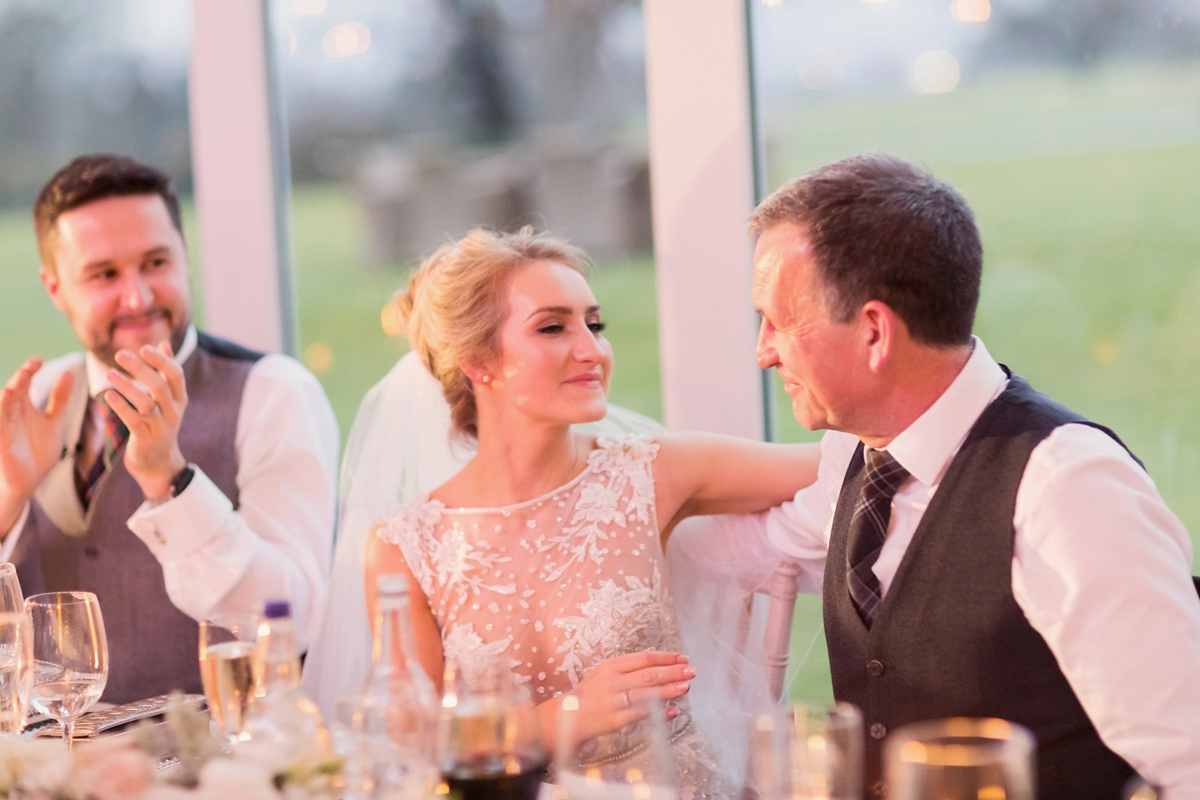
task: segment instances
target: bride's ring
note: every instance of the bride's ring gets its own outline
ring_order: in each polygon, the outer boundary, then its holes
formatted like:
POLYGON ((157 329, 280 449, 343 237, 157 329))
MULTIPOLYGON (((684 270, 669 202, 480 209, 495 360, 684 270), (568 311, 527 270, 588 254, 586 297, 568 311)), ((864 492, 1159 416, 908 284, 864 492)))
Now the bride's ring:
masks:
POLYGON ((630 702, 628 690, 625 690, 623 694, 625 706, 627 708, 631 707, 631 702, 630 702))

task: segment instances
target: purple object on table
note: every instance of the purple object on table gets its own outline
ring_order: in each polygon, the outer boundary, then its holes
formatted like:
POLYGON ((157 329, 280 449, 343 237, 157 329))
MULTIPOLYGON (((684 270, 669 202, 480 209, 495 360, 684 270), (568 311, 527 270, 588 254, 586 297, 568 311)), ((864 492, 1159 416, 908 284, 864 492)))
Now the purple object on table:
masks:
POLYGON ((270 600, 265 603, 264 616, 268 619, 276 619, 290 616, 290 602, 287 600, 270 600))

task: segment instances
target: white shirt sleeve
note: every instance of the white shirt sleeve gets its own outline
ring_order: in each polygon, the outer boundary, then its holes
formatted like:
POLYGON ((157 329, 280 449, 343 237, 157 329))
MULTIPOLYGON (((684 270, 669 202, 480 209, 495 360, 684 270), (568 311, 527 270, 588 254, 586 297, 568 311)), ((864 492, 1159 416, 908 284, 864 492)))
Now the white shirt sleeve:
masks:
POLYGON ((252 367, 245 385, 236 432, 238 510, 201 470, 179 496, 153 508, 145 502, 127 523, 162 564, 167 594, 179 609, 198 621, 218 613, 261 611, 265 598, 290 598, 300 647, 305 648, 323 594, 330 563, 334 522, 338 426, 328 401, 316 378, 293 359, 278 354, 265 356, 252 367))
POLYGON ((1013 595, 1032 626, 1043 636, 1104 743, 1131 764, 1145 779, 1164 788, 1171 800, 1200 799, 1200 603, 1191 579, 1192 547, 1188 533, 1163 502, 1149 476, 1105 433, 1089 426, 1067 425, 1057 429, 1032 452, 1016 497, 1013 595))
POLYGON ((802 570, 797 582, 801 591, 817 594, 822 591, 826 556, 833 514, 849 462, 859 441, 855 436, 830 430, 822 437, 820 461, 817 480, 811 485, 799 491, 792 500, 770 510, 766 520, 768 542, 784 556, 795 560, 802 570))
POLYGON ((0 547, 0 563, 6 562, 10 562, 29 516, 31 503, 27 502, 17 520, 11 529, 6 534, 0 547))

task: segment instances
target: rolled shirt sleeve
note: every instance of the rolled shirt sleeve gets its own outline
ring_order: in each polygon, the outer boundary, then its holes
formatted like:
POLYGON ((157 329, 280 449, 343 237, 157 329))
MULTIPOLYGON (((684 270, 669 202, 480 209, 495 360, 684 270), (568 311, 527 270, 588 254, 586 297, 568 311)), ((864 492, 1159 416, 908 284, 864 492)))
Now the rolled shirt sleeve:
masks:
POLYGON ((1191 578, 1192 544, 1185 528, 1163 502, 1150 476, 1108 435, 1090 426, 1069 425, 1058 428, 1032 452, 1018 492, 1014 520, 1013 595, 1031 624, 1044 638, 1103 741, 1151 782, 1163 787, 1171 799, 1200 798, 1200 605, 1191 578))
POLYGON ((142 540, 162 565, 167 594, 179 609, 198 621, 220 613, 259 612, 265 599, 289 597, 301 646, 306 646, 317 609, 322 601, 331 556, 334 519, 338 427, 329 402, 315 377, 293 359, 275 354, 262 357, 251 370, 244 389, 236 431, 238 508, 200 469, 180 495, 156 506, 145 502, 128 521, 129 528, 142 540))
POLYGON ((830 430, 821 438, 821 456, 817 480, 811 485, 799 491, 792 500, 770 510, 766 516, 767 539, 780 554, 797 562, 801 569, 797 584, 802 592, 818 594, 822 591, 825 565, 833 514, 847 467, 859 440, 852 435, 830 430))

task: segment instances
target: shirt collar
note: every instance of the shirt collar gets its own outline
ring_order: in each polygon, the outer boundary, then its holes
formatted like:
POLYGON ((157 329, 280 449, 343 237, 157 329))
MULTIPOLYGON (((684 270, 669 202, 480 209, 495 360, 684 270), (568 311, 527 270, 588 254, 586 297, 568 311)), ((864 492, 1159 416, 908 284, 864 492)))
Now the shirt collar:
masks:
MULTIPOLYGON (((102 392, 112 387, 107 375, 109 368, 99 361, 89 350, 85 357, 89 394, 93 398, 98 396, 102 392)), ((174 359, 176 363, 182 365, 196 348, 198 336, 194 325, 189 325, 180 348, 174 359)))
POLYGON ((980 338, 973 337, 973 351, 966 364, 949 387, 928 409, 885 448, 905 469, 924 485, 931 486, 938 484, 950 461, 960 448, 971 428, 985 409, 1003 389, 1009 379, 1004 371, 990 355, 980 338))

